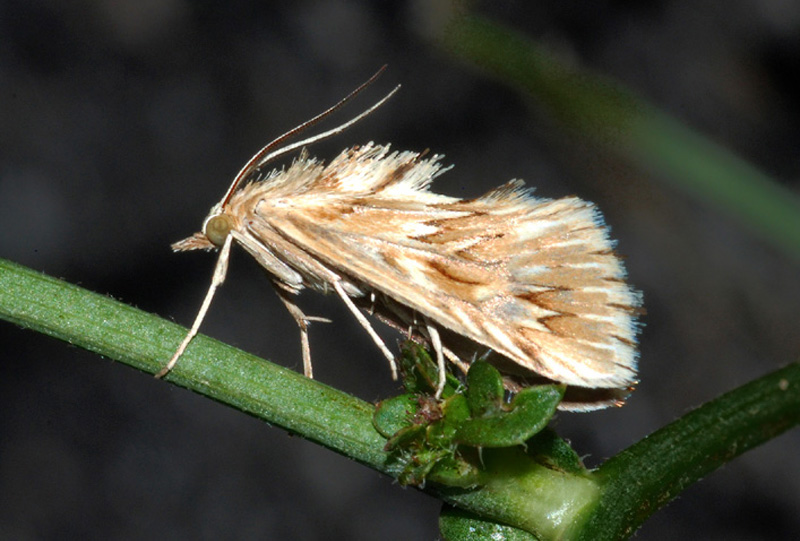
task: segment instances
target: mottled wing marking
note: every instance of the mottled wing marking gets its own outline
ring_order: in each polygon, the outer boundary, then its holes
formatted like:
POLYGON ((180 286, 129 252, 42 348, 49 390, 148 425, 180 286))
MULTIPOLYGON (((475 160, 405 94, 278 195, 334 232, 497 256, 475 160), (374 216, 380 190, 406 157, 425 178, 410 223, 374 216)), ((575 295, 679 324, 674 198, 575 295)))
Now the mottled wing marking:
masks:
MULTIPOLYGON (((291 167, 240 190, 230 201, 232 214, 247 216, 246 230, 259 239, 279 238, 355 284, 363 283, 447 328, 494 349, 524 367, 566 384, 598 388, 625 388, 635 383, 637 329, 634 316, 642 300, 624 281, 626 274, 595 206, 574 197, 552 200, 533 198, 516 179, 474 200, 461 200, 427 192, 431 180, 442 172, 436 156, 425 160, 413 152, 389 153, 388 147, 369 145, 344 151, 327 167, 302 155, 291 167)), ((309 285, 325 291, 328 286, 308 269, 297 269, 307 274, 309 285)), ((289 264, 296 255, 286 254, 289 264)))

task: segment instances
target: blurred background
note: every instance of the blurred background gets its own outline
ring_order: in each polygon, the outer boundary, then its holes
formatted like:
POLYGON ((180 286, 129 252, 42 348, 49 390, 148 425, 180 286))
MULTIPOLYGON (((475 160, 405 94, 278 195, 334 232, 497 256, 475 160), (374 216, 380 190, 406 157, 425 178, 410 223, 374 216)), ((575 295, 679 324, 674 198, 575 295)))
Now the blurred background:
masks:
MULTIPOLYGON (((541 197, 580 196, 600 206, 648 311, 641 338, 640 384, 625 407, 589 414, 558 414, 555 426, 591 467, 705 401, 798 358, 800 343, 798 255, 721 204, 694 195, 686 178, 623 147, 600 124, 583 131, 581 109, 566 121, 563 111, 492 76, 449 34, 450 2, 295 1, 291 2, 156 0, 105 0, 66 2, 6 0, 0 9, 0 256, 189 325, 208 286, 216 256, 204 253, 172 254, 168 245, 194 232, 242 164, 267 141, 332 105, 387 63, 390 68, 373 88, 330 123, 343 122, 401 83, 402 91, 378 112, 337 138, 315 145, 310 153, 329 160, 345 147, 375 140, 401 150, 430 150, 456 166, 436 183, 436 191, 459 197, 474 197, 512 178, 524 178, 541 197)), ((439 501, 309 443, 209 400, 60 342, 4 323, 0 325, 0 538, 345 539, 436 539, 439 501)), ((469 10, 521 34, 563 68, 587 74, 586 92, 593 95, 592 73, 637 96, 642 112, 658 110, 757 167, 790 199, 800 190, 800 86, 800 4, 778 0, 737 0, 726 2, 475 2, 469 10)), ((644 525, 637 539, 797 539, 800 535, 800 433, 793 431, 736 460, 690 489, 644 525)), ((242 250, 235 250, 227 282, 215 299, 202 332, 302 372, 297 330, 258 266, 242 250)), ((299 300, 306 313, 330 317, 335 323, 311 328, 316 378, 372 402, 398 393, 385 361, 346 309, 333 298, 308 293, 299 300)), ((620 121, 609 111, 608 124, 613 133, 620 121)))

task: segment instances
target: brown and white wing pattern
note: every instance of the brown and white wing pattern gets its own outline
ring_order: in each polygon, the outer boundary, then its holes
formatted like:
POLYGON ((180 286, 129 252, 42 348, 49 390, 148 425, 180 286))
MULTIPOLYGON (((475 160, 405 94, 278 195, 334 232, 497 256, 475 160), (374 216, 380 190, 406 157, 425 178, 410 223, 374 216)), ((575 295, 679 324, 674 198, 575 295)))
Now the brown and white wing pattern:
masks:
POLYGON ((250 184, 235 194, 229 205, 252 209, 244 226, 255 238, 277 237, 352 283, 363 284, 452 331, 493 349, 522 367, 558 382, 589 388, 628 388, 636 382, 636 317, 642 297, 625 282, 626 271, 614 251, 606 226, 594 205, 574 197, 552 200, 534 198, 524 190, 522 181, 513 181, 474 200, 460 200, 428 192, 429 181, 442 171, 436 156, 425 160, 415 153, 390 153, 387 147, 369 145, 345 151, 326 167, 303 156, 290 167, 261 182, 250 184))

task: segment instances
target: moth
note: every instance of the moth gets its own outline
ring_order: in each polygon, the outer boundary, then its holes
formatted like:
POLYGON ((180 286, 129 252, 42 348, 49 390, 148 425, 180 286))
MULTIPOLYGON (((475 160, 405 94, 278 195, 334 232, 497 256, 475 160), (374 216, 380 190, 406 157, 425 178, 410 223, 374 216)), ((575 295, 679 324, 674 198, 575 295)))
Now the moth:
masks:
POLYGON ((569 389, 561 408, 584 411, 622 403, 636 382, 638 316, 642 296, 626 282, 626 272, 596 206, 573 196, 553 200, 533 197, 520 180, 513 180, 477 198, 464 200, 429 192, 431 181, 446 170, 439 155, 392 151, 389 146, 371 143, 346 149, 327 164, 310 157, 305 146, 339 133, 383 104, 399 87, 352 120, 318 135, 281 147, 286 140, 332 113, 374 81, 380 71, 338 104, 266 145, 241 169, 221 201, 212 208, 200 232, 172 245, 175 251, 219 249, 220 253, 209 290, 191 330, 157 378, 171 370, 199 328, 215 292, 224 280, 233 243, 245 249, 267 271, 278 295, 299 327, 305 375, 313 377, 307 326, 318 318, 305 315, 293 300, 304 288, 337 295, 346 305, 389 361, 393 376, 398 377, 394 355, 375 331, 364 312, 406 333, 412 339, 432 347, 439 369, 439 394, 444 384, 445 359, 465 371, 476 356, 487 357, 507 373, 507 387, 513 390, 540 380, 564 383, 569 389), (297 148, 303 149, 288 168, 263 173, 266 163, 297 148))

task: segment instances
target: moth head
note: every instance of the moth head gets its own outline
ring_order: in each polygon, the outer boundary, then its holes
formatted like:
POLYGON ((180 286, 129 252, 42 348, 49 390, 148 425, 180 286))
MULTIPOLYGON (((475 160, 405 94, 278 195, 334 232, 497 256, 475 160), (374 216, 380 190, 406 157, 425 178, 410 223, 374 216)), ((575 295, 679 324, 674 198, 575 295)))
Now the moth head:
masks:
POLYGON ((198 232, 187 238, 175 243, 171 246, 174 251, 209 250, 222 247, 231 230, 236 227, 236 223, 233 217, 223 212, 220 205, 216 205, 211 211, 203 224, 202 232, 198 232))
POLYGON ((213 210, 204 223, 203 228, 203 233, 211 243, 217 247, 222 247, 231 230, 235 228, 235 224, 234 220, 231 216, 220 211, 215 213, 213 210))

